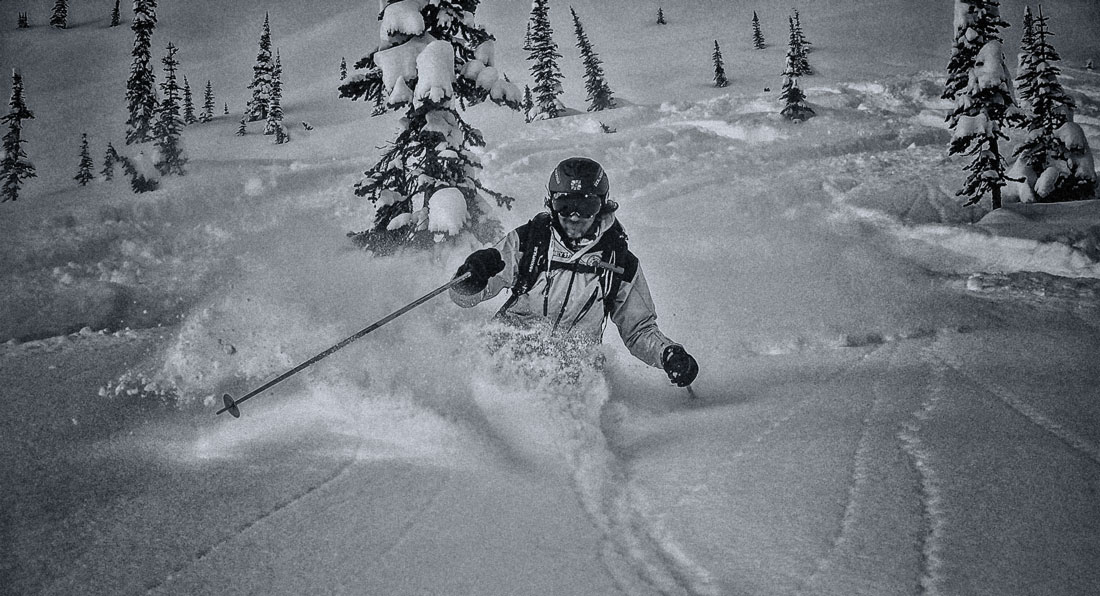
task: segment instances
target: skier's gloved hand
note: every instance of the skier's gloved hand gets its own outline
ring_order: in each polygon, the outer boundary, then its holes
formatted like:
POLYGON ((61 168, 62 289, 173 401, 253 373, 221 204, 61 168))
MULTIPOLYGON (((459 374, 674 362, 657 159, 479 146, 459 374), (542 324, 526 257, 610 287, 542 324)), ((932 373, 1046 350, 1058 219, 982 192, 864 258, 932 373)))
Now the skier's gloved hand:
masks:
POLYGON ((500 253, 496 248, 488 248, 476 251, 468 256, 465 262, 460 266, 455 275, 456 278, 469 271, 470 277, 454 287, 455 291, 461 294, 470 295, 478 293, 485 289, 489 279, 504 270, 505 264, 500 253))
POLYGON ((697 361, 680 345, 672 345, 665 349, 661 360, 662 366, 672 383, 680 387, 684 387, 690 385, 698 375, 699 369, 697 361))

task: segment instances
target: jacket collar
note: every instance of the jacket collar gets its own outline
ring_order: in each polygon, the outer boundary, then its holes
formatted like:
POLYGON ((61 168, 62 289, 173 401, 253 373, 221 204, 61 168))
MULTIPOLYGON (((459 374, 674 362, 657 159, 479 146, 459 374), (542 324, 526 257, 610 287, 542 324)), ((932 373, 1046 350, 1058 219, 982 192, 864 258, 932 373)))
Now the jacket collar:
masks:
POLYGON ((550 212, 552 236, 556 244, 574 253, 569 257, 568 261, 576 261, 597 244, 600 240, 612 227, 616 220, 614 210, 598 214, 596 221, 596 233, 590 238, 583 238, 575 245, 564 238, 555 214, 550 212))

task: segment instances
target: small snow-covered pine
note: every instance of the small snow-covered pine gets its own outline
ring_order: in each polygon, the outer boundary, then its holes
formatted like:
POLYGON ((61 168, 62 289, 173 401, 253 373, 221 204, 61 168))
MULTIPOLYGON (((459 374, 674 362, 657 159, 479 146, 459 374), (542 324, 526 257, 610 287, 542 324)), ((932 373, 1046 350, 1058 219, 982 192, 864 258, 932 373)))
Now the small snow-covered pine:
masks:
POLYGON ((16 201, 24 180, 37 176, 34 165, 29 160, 23 149, 22 121, 35 118, 33 113, 27 108, 23 94, 22 77, 18 71, 13 69, 12 76, 12 92, 9 104, 9 111, 0 121, 0 125, 5 124, 9 127, 3 138, 3 154, 0 160, 0 179, 4 180, 0 192, 0 202, 16 201))
POLYGON ((764 37, 762 33, 760 22, 755 10, 753 13, 752 25, 753 35, 753 45, 755 49, 764 49, 766 45, 764 37))
POLYGON ((269 15, 265 14, 265 18, 262 29, 256 62, 253 68, 253 78, 248 87, 252 92, 251 99, 247 102, 246 113, 250 122, 266 120, 268 116, 267 112, 270 99, 272 73, 274 66, 271 53, 271 37, 269 15))
POLYGON ((949 127, 953 133, 949 148, 950 155, 963 154, 971 157, 972 161, 966 168, 969 173, 964 186, 957 194, 966 198, 966 205, 976 205, 987 193, 991 197, 991 209, 1000 209, 1002 200, 1001 190, 1007 182, 1006 165, 1001 153, 1000 141, 1008 139, 1002 129, 1005 125, 1021 118, 1016 110, 1011 78, 1008 72, 999 34, 1000 19, 997 2, 990 0, 956 0, 956 31, 960 39, 969 40, 981 34, 988 37, 968 65, 958 61, 959 45, 951 59, 950 68, 965 68, 966 86, 953 90, 950 77, 947 90, 953 93, 955 107, 948 117, 949 127))
POLYGON ((562 58, 553 39, 553 31, 550 24, 549 13, 549 0, 534 0, 531 15, 531 49, 528 58, 532 63, 531 73, 536 85, 532 88, 535 109, 531 116, 532 120, 556 118, 562 114, 565 108, 559 98, 563 91, 561 82, 563 78, 558 62, 562 58))
POLYGON ((135 35, 132 52, 133 60, 127 84, 128 117, 126 135, 126 144, 142 143, 153 139, 152 131, 158 104, 155 88, 155 76, 152 69, 151 46, 151 39, 157 23, 155 0, 134 0, 134 15, 131 27, 135 35))
POLYGON ((55 28, 62 29, 67 29, 67 18, 68 14, 67 7, 67 0, 56 0, 51 14, 50 25, 55 28))
POLYGON ((183 120, 185 124, 195 124, 198 120, 195 114, 195 111, 192 92, 187 77, 184 77, 183 96, 183 120))
POLYGON ((116 163, 119 163, 120 159, 116 149, 114 148, 112 143, 108 142, 107 148, 104 155, 103 166, 100 172, 106 181, 112 181, 114 177, 114 168, 116 163))
POLYGON ((585 70, 586 91, 589 104, 588 111, 599 111, 615 107, 615 102, 610 88, 605 79, 601 62, 598 55, 594 50, 585 32, 582 24, 575 10, 571 6, 570 10, 574 21, 575 31, 578 40, 577 46, 580 51, 585 70))
POLYGON ((281 78, 282 74, 281 57, 277 52, 271 75, 271 84, 267 110, 268 115, 263 134, 268 135, 277 135, 276 144, 286 143, 289 139, 283 126, 283 111, 281 106, 282 90, 281 78))
POLYGON ((385 4, 381 17, 382 45, 354 66, 366 72, 351 77, 340 88, 341 97, 371 102, 384 111, 404 109, 399 135, 355 188, 356 194, 370 200, 376 208, 371 228, 351 235, 358 246, 384 254, 402 246, 426 247, 468 233, 483 243, 495 239, 501 232, 500 224, 490 216, 486 194, 495 199, 498 206, 509 206, 514 199, 486 189, 476 177, 481 161, 471 148, 485 146, 481 132, 464 121, 454 101, 470 107, 488 100, 518 111, 521 99, 518 88, 502 76, 496 66, 492 36, 474 21, 467 1, 443 0, 419 7, 414 1, 385 4))
POLYGON ((199 117, 199 121, 205 123, 212 121, 214 116, 215 103, 211 80, 208 80, 205 87, 204 96, 203 109, 199 117))
POLYGON ((159 159, 155 164, 157 170, 162 174, 173 174, 183 175, 186 162, 181 143, 181 137, 184 126, 180 104, 180 89, 176 80, 176 72, 178 68, 178 62, 174 56, 179 49, 170 42, 167 46, 167 55, 161 60, 164 66, 165 80, 159 85, 163 96, 158 111, 154 134, 159 159))
POLYGON ((80 158, 78 168, 78 172, 74 178, 81 186, 85 186, 89 182, 94 179, 93 169, 94 163, 90 154, 88 139, 86 133, 82 133, 81 141, 80 158))
POLYGON ((1007 174, 1015 180, 1009 182, 1006 196, 1026 202, 1036 201, 1053 202, 1091 198, 1095 192, 1096 176, 1086 138, 1078 125, 1072 122, 1075 103, 1058 80, 1060 70, 1055 64, 1061 58, 1048 39, 1052 36, 1040 4, 1038 17, 1033 19, 1029 9, 1025 14, 1025 29, 1021 44, 1017 82, 1020 97, 1027 100, 1022 104, 1030 111, 1026 116, 1027 136, 1014 152, 1018 159, 1007 174))
POLYGON ((121 17, 120 12, 120 0, 115 0, 114 6, 111 14, 111 18, 110 27, 115 27, 120 25, 120 21, 121 17))
POLYGON ((714 68, 714 85, 720 89, 729 85, 724 69, 723 59, 719 44, 715 39, 712 57, 714 68))

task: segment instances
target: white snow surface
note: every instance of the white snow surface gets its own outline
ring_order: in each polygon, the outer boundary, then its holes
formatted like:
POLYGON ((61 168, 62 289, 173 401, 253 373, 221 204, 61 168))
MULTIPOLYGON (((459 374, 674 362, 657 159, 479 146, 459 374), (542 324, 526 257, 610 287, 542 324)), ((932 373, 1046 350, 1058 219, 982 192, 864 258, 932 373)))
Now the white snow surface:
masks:
MULTIPOLYGON (((400 129, 399 114, 371 118, 374 106, 337 99, 340 59, 357 62, 384 27, 411 34, 416 16, 367 1, 160 3, 153 57, 172 39, 189 80, 208 80, 232 113, 185 129, 188 175, 161 177, 159 190, 135 196, 122 175, 77 186, 80 134, 87 132, 98 170, 108 141, 128 156, 141 150, 123 142, 132 31, 106 26, 112 2, 70 3, 68 30, 50 29, 38 2, 11 0, 6 11, 30 12, 31 30, 0 23, 0 73, 20 67, 34 119, 24 122, 25 151, 38 170, 14 203, 0 204, 0 510, 2 591, 18 594, 217 594, 970 595, 1096 594, 1100 546, 1100 202, 961 207, 966 159, 947 156, 949 104, 940 99, 953 34, 951 5, 900 0, 815 0, 791 4, 694 0, 662 5, 669 25, 654 25, 657 5, 627 0, 573 0, 622 108, 526 124, 521 114, 485 104, 464 114, 484 135, 482 183, 518 198, 510 211, 486 204, 508 229, 542 210, 547 176, 560 159, 584 154, 605 166, 621 220, 650 283, 662 330, 697 357, 702 371, 690 394, 629 355, 613 330, 595 355, 577 346, 545 344, 488 322, 504 297, 467 311, 438 296, 241 406, 241 419, 215 415, 223 393, 242 395, 445 283, 476 244, 463 234, 433 251, 374 258, 353 248, 344 233, 369 226, 374 211, 352 189, 400 129), (257 133, 235 136, 265 12, 283 60, 285 117, 313 125, 282 146, 257 133), (815 73, 802 81, 816 118, 794 124, 777 115, 788 19, 798 7, 815 73), (716 38, 724 48, 731 87, 714 89, 709 56, 716 38), (756 10, 769 47, 752 50, 751 17, 756 10)), ((1062 61, 1062 82, 1079 107, 1074 119, 1090 147, 1100 147, 1100 75, 1080 67, 1095 53, 1100 7, 1094 0, 1044 2, 1062 61)), ((521 48, 530 4, 508 0, 483 0, 476 16, 497 39, 477 63, 523 86, 528 68, 521 48)), ((585 105, 583 72, 568 10, 551 6, 567 105, 585 105)), ((465 202, 441 190, 409 222, 453 235, 465 202)), ((1003 0, 1005 53, 1017 51, 1022 0, 1003 0)))

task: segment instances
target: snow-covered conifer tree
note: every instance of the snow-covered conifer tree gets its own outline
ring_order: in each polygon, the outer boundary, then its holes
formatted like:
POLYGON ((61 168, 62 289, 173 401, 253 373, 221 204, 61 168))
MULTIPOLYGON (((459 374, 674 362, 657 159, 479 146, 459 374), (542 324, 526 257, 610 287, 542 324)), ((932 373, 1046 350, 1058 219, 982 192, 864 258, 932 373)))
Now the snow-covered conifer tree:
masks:
POLYGON ((9 128, 3 139, 3 153, 0 159, 0 178, 4 181, 0 192, 0 203, 17 200, 20 189, 24 180, 36 176, 35 167, 28 159, 23 149, 22 121, 35 118, 33 114, 27 107, 23 95, 22 76, 13 68, 12 79, 12 92, 9 104, 9 112, 0 120, 0 124, 6 124, 9 128))
POLYGON ((27 13, 23 12, 18 13, 17 22, 17 28, 21 29, 25 29, 29 28, 29 23, 27 13))
POLYGON ((185 173, 183 167, 187 161, 182 150, 181 137, 184 124, 180 110, 180 90, 176 78, 178 63, 175 57, 178 48, 170 42, 167 46, 167 54, 162 60, 164 67, 165 79, 160 86, 163 96, 158 111, 154 134, 159 158, 155 164, 157 170, 164 175, 174 173, 180 175, 185 173))
POLYGON ((487 100, 519 110, 520 94, 517 86, 505 80, 495 66, 493 38, 471 18, 478 3, 471 0, 441 0, 433 4, 394 1, 383 6, 381 18, 382 46, 355 66, 367 72, 350 77, 340 89, 342 97, 370 101, 387 109, 405 109, 401 132, 356 187, 355 194, 368 198, 376 207, 372 228, 353 235, 356 244, 376 252, 386 252, 402 245, 425 246, 469 232, 480 241, 488 242, 501 234, 500 224, 490 215, 491 206, 482 194, 495 198, 498 206, 509 206, 512 198, 487 190, 476 177, 481 162, 470 148, 485 146, 482 134, 463 120, 455 105, 470 106, 487 100))
POLYGON ((585 69, 586 91, 589 104, 588 111, 599 111, 615 107, 615 102, 611 90, 605 80, 601 62, 588 39, 578 15, 571 6, 570 10, 574 21, 576 35, 578 40, 577 45, 580 51, 585 69))
POLYGON ((766 47, 765 40, 763 36, 759 20, 759 19, 755 10, 753 13, 752 25, 753 33, 753 44, 755 49, 763 49, 766 47))
POLYGON ((211 81, 208 80, 205 87, 203 109, 199 117, 199 121, 205 123, 212 121, 214 114, 215 104, 211 81))
POLYGON ((247 102, 246 111, 249 121, 255 121, 266 120, 268 116, 267 110, 270 100, 272 71, 274 67, 271 52, 271 38, 269 16, 265 14, 265 18, 259 43, 259 49, 255 65, 253 67, 254 77, 248 88, 252 91, 252 98, 247 102))
POLYGON ((549 0, 533 0, 531 17, 531 50, 528 57, 532 62, 531 72, 535 83, 533 90, 536 111, 532 114, 532 120, 555 118, 562 114, 564 106, 558 98, 563 92, 561 82, 563 77, 558 64, 561 56, 554 41, 549 16, 549 0))
POLYGON ((119 26, 121 17, 120 12, 120 0, 115 0, 114 7, 111 14, 111 18, 110 27, 119 26))
POLYGON ((525 116, 525 120, 528 124, 531 122, 534 109, 534 103, 532 93, 530 87, 525 84, 522 106, 522 110, 525 116))
POLYGON ((283 126, 283 111, 281 107, 282 89, 281 77, 282 73, 281 57, 277 52, 271 75, 271 87, 267 111, 268 115, 264 131, 264 135, 277 135, 276 143, 280 144, 288 141, 289 139, 283 126))
POLYGON ((1058 80, 1059 70, 1055 64, 1061 58, 1048 39, 1051 35, 1040 4, 1038 18, 1030 19, 1030 11, 1025 13, 1025 34, 1021 42, 1017 81, 1020 98, 1026 98, 1025 106, 1031 111, 1026 118, 1027 138, 1014 150, 1018 160, 1009 171, 1009 176, 1015 179, 1011 187, 1022 201, 1064 201, 1091 197, 1095 189, 1096 177, 1086 139, 1073 128, 1078 126, 1072 122, 1075 103, 1068 95, 1058 80), (1079 151, 1083 143, 1087 160, 1075 155, 1074 144, 1079 151), (1027 188, 1021 188, 1019 184, 1026 184, 1027 188))
POLYGON ((183 96, 183 120, 185 124, 193 124, 197 122, 191 89, 187 77, 184 77, 183 96))
POLYGON ((816 114, 811 107, 806 103, 804 94, 798 85, 797 49, 792 45, 788 50, 784 74, 784 81, 780 98, 784 103, 781 114, 791 120, 801 122, 812 117, 816 114))
POLYGON ((978 53, 984 45, 990 41, 1002 41, 999 30, 1010 25, 999 17, 999 3, 995 0, 955 0, 954 39, 951 58, 948 67, 948 75, 942 99, 954 100, 957 94, 969 85, 970 72, 978 53))
POLYGON ((56 0, 52 12, 50 22, 51 27, 62 29, 67 28, 67 0, 56 0))
POLYGON ((347 66, 346 59, 342 56, 340 66, 340 80, 342 81, 347 79, 347 66))
POLYGON ((729 82, 725 74, 722 54, 717 40, 714 41, 714 49, 712 53, 712 57, 714 66, 714 83, 716 87, 722 88, 728 86, 729 82))
MULTIPOLYGON (((986 193, 990 194, 992 210, 1001 207, 1001 190, 1007 182, 1005 162, 1002 156, 999 140, 1008 140, 1002 129, 1008 121, 1016 118, 1012 84, 1007 68, 998 29, 1001 21, 997 2, 993 0, 955 0, 955 27, 957 40, 972 40, 984 37, 986 41, 980 48, 969 65, 959 64, 953 55, 950 67, 965 67, 966 85, 954 90, 949 77, 948 90, 954 93, 955 106, 948 118, 949 126, 953 133, 949 148, 950 154, 965 154, 973 158, 967 169, 969 173, 964 188, 956 193, 967 198, 967 205, 977 204, 986 193)), ((956 44, 956 57, 960 48, 956 44)))
POLYGON ((80 159, 78 168, 78 172, 74 178, 81 186, 85 186, 90 181, 94 179, 93 169, 94 163, 90 155, 88 139, 86 133, 82 133, 82 138, 80 154, 80 159))
POLYGON ((656 24, 663 25, 667 24, 663 11, 663 8, 659 7, 658 10, 657 19, 656 24))
POLYGON ((230 112, 227 101, 226 103, 225 101, 223 109, 223 114, 228 116, 230 112))
POLYGON ((796 28, 793 16, 789 18, 789 40, 787 56, 788 65, 788 69, 791 70, 795 78, 813 74, 812 69, 809 64, 801 38, 796 28))
POLYGON ((156 0, 134 0, 132 29, 136 35, 132 51, 133 60, 127 85, 127 97, 129 118, 127 122, 126 144, 146 142, 152 139, 152 131, 158 104, 155 88, 155 78, 151 63, 151 38, 156 26, 156 0))
POLYGON ((110 181, 114 179, 114 165, 120 161, 118 152, 109 141, 105 153, 103 163, 103 167, 100 172, 103 176, 105 180, 110 181))
POLYGON ((239 125, 236 132, 236 136, 245 136, 247 133, 247 114, 240 119, 239 125))

